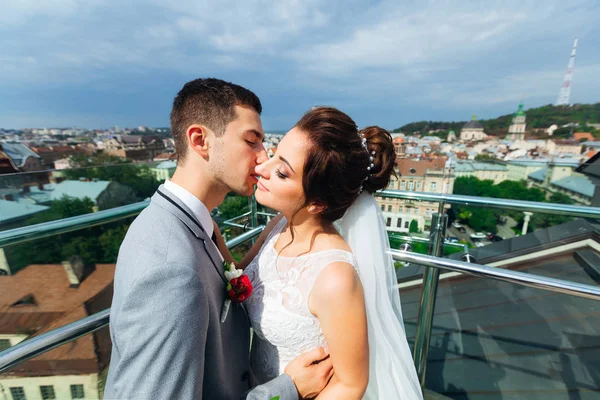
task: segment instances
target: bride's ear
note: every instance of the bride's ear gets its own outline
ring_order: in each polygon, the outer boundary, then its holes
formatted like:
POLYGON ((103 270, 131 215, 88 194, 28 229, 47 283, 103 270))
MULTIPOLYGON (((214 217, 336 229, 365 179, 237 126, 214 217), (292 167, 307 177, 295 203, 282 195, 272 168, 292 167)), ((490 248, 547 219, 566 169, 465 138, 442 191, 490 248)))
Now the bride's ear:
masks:
POLYGON ((318 214, 322 212, 326 209, 326 206, 315 203, 312 203, 307 209, 310 214, 318 214))

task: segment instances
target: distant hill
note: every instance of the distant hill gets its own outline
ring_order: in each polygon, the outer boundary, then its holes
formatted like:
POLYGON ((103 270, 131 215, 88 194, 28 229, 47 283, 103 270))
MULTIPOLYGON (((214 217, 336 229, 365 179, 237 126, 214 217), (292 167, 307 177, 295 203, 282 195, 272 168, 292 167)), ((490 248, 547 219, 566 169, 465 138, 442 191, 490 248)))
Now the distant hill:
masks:
MULTIPOLYGON (((532 128, 547 128, 553 124, 560 126, 570 123, 588 124, 586 123, 600 123, 600 103, 594 104, 576 104, 572 106, 561 106, 547 105, 540 107, 526 110, 526 120, 528 130, 532 128)), ((409 134, 418 133, 425 134, 432 130, 439 130, 446 131, 453 130, 458 134, 463 126, 467 121, 450 122, 434 121, 420 121, 407 124, 403 126, 393 130, 393 132, 401 132, 409 134)), ((506 134, 513 116, 513 114, 508 114, 495 119, 479 120, 484 126, 485 133, 495 135, 502 135, 506 134)))

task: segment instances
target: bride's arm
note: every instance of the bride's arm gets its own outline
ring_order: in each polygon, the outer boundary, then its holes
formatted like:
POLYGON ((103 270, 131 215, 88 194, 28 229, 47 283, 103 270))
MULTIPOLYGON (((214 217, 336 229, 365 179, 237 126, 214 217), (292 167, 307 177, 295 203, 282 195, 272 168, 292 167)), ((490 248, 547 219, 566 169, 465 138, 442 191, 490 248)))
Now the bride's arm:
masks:
MULTIPOLYGON (((270 232, 283 216, 284 215, 280 214, 271 219, 271 220, 259 236, 255 243, 240 262, 236 263, 236 267, 239 269, 245 269, 257 254, 270 232)), ((235 262, 235 259, 227 247, 223 238, 217 225, 213 219, 214 230, 216 237, 217 246, 225 261, 230 262, 235 262)))
POLYGON ((335 375, 323 391, 318 395, 317 399, 362 399, 369 380, 369 356, 366 313, 362 285, 358 276, 354 269, 349 263, 337 262, 329 265, 322 271, 315 282, 309 298, 309 307, 312 313, 318 318, 323 333, 327 342, 335 375))

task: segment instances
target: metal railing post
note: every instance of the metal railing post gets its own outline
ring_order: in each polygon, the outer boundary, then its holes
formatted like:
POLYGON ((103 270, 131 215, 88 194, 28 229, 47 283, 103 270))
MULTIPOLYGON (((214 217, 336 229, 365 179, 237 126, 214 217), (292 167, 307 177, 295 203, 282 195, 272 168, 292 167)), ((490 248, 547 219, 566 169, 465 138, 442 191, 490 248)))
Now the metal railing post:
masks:
MULTIPOLYGON (((424 388, 425 384, 426 370, 430 341, 436 297, 440 271, 438 268, 424 267, 423 284, 417 322, 414 349, 414 360, 421 387, 424 388)), ((444 211, 444 203, 441 201, 438 213, 433 213, 430 234, 429 255, 439 257, 443 257, 443 249, 448 218, 444 211)))
MULTIPOLYGON (((251 228, 255 228, 258 226, 257 215, 257 202, 255 197, 253 193, 249 198, 249 208, 250 210, 249 221, 251 225, 251 228)), ((256 240, 254 237, 251 241, 253 245, 254 244, 256 240)))

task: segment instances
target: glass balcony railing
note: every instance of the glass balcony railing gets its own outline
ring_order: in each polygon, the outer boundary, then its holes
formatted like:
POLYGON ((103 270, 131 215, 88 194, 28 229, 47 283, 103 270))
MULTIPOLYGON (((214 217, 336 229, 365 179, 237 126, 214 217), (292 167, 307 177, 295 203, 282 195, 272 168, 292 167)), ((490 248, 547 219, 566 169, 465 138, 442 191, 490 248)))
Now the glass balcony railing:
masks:
MULTIPOLYGON (((600 384, 597 339, 600 335, 599 300, 600 237, 595 230, 595 218, 600 218, 600 208, 461 196, 392 191, 380 193, 387 198, 436 203, 428 231, 404 233, 389 232, 396 264, 406 329, 426 397, 463 399, 598 398, 600 384), (462 243, 445 240, 454 227, 436 212, 457 205, 533 214, 564 215, 574 219, 541 230, 478 247, 466 240, 462 243)), ((0 337, 9 343, 0 354, 0 396, 10 397, 11 389, 35 390, 38 397, 42 387, 52 386, 56 393, 84 390, 86 398, 100 397, 111 347, 107 329, 115 254, 107 254, 102 263, 95 261, 87 279, 96 279, 97 285, 73 287, 72 292, 82 291, 72 314, 54 316, 42 298, 30 298, 26 289, 15 303, 0 311, 0 318, 13 313, 15 332, 0 337), (26 317, 37 306, 36 322, 28 322, 26 317), (73 372, 87 376, 86 380, 69 380, 73 372)), ((40 242, 59 243, 60 252, 50 263, 43 260, 20 270, 18 276, 42 267, 47 280, 69 271, 70 263, 61 263, 74 255, 80 256, 85 246, 65 246, 87 235, 98 237, 113 229, 125 229, 131 219, 147 205, 146 201, 58 220, 0 231, 0 247, 6 264, 12 263, 15 257, 43 251, 40 242)), ((270 210, 259 210, 254 202, 236 200, 242 212, 234 217, 221 219, 223 230, 229 229, 228 246, 242 248, 257 236, 272 214, 270 210)), ((117 234, 111 237, 115 243, 121 243, 117 234)), ((33 275, 26 284, 36 285, 33 275)))

